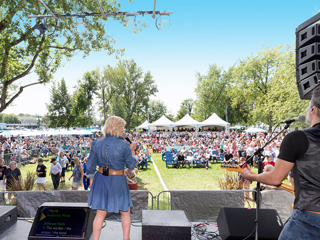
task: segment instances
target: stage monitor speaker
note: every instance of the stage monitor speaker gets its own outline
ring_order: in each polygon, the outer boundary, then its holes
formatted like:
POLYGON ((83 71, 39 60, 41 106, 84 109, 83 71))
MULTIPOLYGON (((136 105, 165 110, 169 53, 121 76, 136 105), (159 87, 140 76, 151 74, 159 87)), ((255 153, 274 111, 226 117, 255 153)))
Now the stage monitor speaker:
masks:
POLYGON ((167 240, 169 239, 180 240, 191 239, 191 224, 188 220, 183 210, 173 210, 169 211, 163 210, 142 210, 142 240, 167 240))
MULTIPOLYGON (((237 208, 233 208, 221 207, 217 220, 219 234, 223 240, 242 240, 247 237, 252 233, 255 228, 256 209, 237 208)), ((277 240, 283 228, 283 224, 280 217, 275 209, 259 209, 259 229, 258 234, 259 240, 277 240)), ((249 239, 255 239, 254 233, 249 239)))
POLYGON ((89 240, 91 236, 92 232, 92 227, 94 215, 94 211, 88 207, 86 203, 69 203, 49 202, 41 205, 38 209, 32 226, 28 238, 30 240, 40 240, 54 239, 65 240, 69 239, 82 240, 89 240))
POLYGON ((7 230, 8 229, 17 222, 17 208, 14 206, 0 206, 0 234, 7 230))

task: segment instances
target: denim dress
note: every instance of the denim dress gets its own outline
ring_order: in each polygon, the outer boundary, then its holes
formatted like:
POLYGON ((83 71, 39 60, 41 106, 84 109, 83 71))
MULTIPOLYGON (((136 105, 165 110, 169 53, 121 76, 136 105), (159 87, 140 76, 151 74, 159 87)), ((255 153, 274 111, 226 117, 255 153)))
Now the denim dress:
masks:
POLYGON ((118 213, 120 211, 128 211, 129 207, 133 206, 127 181, 125 175, 113 175, 105 176, 98 171, 95 174, 96 166, 103 167, 109 165, 109 169, 122 170, 126 167, 130 169, 134 169, 136 162, 135 158, 132 155, 129 142, 125 141, 122 137, 118 137, 107 134, 106 137, 92 142, 91 151, 87 163, 86 173, 88 177, 94 177, 88 200, 88 205, 93 209, 105 210, 108 212, 118 213), (108 157, 108 165, 107 163, 106 152, 108 157))

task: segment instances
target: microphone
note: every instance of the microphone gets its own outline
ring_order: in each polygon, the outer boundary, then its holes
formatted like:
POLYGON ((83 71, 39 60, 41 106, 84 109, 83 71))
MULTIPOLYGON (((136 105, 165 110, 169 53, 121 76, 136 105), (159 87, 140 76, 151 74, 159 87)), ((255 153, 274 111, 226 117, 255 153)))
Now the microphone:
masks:
POLYGON ((124 133, 123 136, 130 144, 132 143, 131 139, 128 137, 126 133, 124 133))
POLYGON ((281 122, 281 123, 285 123, 289 124, 296 121, 303 122, 305 122, 306 118, 307 117, 300 115, 302 116, 299 116, 295 118, 289 119, 281 122))

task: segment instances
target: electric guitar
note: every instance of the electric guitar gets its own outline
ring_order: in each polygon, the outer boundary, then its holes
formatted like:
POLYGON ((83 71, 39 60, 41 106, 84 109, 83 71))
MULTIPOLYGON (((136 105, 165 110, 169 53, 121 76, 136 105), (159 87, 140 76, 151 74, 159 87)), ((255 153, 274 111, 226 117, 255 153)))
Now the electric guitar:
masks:
MULTIPOLYGON (((239 165, 233 164, 221 164, 221 166, 220 167, 229 171, 237 172, 240 173, 244 172, 244 168, 243 170, 239 165)), ((295 194, 294 187, 290 185, 283 183, 281 185, 275 186, 282 190, 288 191, 289 192, 293 194, 295 194)), ((252 173, 255 174, 257 173, 252 173)))

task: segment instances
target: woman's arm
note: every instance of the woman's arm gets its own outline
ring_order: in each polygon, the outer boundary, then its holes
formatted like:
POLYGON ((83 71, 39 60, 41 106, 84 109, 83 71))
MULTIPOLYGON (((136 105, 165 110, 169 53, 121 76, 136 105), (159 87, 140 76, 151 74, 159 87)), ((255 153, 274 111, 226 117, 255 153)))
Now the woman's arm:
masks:
POLYGON ((125 161, 127 168, 131 169, 132 170, 134 169, 136 164, 136 160, 132 155, 132 150, 136 149, 135 148, 135 144, 133 143, 132 142, 129 146, 128 142, 124 142, 124 155, 125 161))
POLYGON ((91 151, 87 162, 87 167, 86 171, 87 177, 91 178, 90 179, 90 183, 91 183, 94 176, 94 175, 96 168, 98 159, 96 153, 95 149, 95 145, 97 141, 98 140, 94 140, 92 143, 91 147, 91 151))

